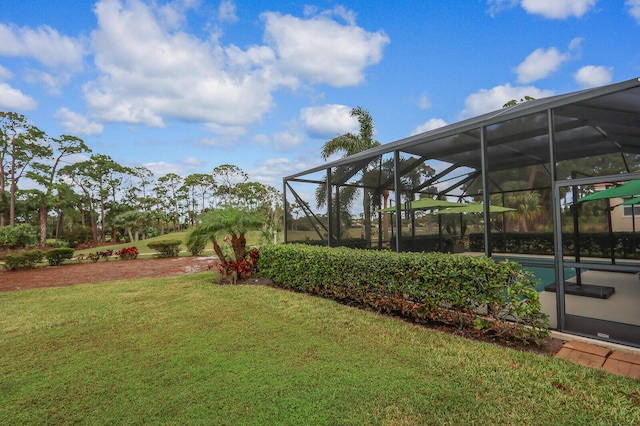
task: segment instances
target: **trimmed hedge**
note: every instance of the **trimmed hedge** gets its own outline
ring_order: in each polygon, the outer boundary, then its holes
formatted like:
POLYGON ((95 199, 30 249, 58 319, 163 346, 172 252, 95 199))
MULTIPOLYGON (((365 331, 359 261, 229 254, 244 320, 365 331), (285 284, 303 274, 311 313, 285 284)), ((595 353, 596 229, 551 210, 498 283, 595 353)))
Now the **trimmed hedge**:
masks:
MULTIPOLYGON (((491 233, 491 239, 492 251, 496 252, 529 254, 554 255, 554 234, 549 232, 539 233, 534 232, 528 233, 507 232, 509 233, 491 233)), ((579 237, 580 251, 582 256, 611 258, 611 236, 607 231, 597 233, 581 233, 579 237)), ((634 250, 634 244, 640 247, 640 234, 635 234, 631 232, 614 232, 613 237, 615 258, 637 258, 640 254, 640 250, 634 250)), ((484 251, 484 234, 474 233, 469 235, 469 247, 471 251, 484 251)), ((573 233, 562 233, 564 255, 574 255, 575 238, 573 233)))
MULTIPOLYGON (((451 253, 453 250, 453 238, 447 235, 443 235, 441 239, 439 235, 422 235, 414 238, 410 237, 401 237, 401 248, 403 252, 438 252, 451 253)), ((390 238, 390 247, 392 251, 396 250, 396 238, 390 238)))
POLYGON ((7 254, 3 260, 4 262, 4 267, 9 270, 28 269, 34 268, 36 264, 42 262, 44 257, 44 253, 38 250, 29 250, 31 251, 26 251, 16 254, 7 254))
POLYGON ((47 259, 48 263, 52 266, 57 266, 61 265, 64 261, 72 258, 74 253, 74 249, 70 248, 55 248, 57 249, 52 249, 44 253, 44 257, 47 259))
POLYGON ((313 294, 386 313, 403 316, 418 322, 435 321, 509 339, 537 342, 548 333, 547 316, 541 312, 540 300, 533 281, 527 273, 520 270, 517 263, 507 261, 498 263, 486 257, 459 256, 440 253, 400 253, 287 244, 262 247, 260 254, 260 273, 282 287, 313 294))
MULTIPOLYGON (((354 248, 359 248, 363 249, 367 248, 367 241, 361 238, 344 238, 339 241, 334 241, 332 246, 336 246, 354 248)), ((306 239, 308 240, 291 241, 290 244, 303 244, 315 246, 327 246, 327 240, 316 240, 306 239)), ((377 246, 377 241, 373 243, 377 246)))
POLYGON ((182 243, 182 241, 173 239, 174 240, 160 240, 153 242, 147 243, 149 248, 158 252, 159 257, 177 257, 179 254, 180 246, 182 243))

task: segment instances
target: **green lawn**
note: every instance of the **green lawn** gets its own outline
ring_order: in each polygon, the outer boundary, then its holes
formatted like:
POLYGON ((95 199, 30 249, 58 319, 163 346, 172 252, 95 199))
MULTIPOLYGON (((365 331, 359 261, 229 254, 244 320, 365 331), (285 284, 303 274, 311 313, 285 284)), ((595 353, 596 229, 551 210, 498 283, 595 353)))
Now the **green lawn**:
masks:
POLYGON ((517 351, 486 343, 471 341, 310 296, 262 286, 221 286, 212 284, 212 272, 192 275, 0 293, 0 424, 68 424, 357 425, 471 424, 513 425, 640 425, 640 382, 550 357, 517 351))

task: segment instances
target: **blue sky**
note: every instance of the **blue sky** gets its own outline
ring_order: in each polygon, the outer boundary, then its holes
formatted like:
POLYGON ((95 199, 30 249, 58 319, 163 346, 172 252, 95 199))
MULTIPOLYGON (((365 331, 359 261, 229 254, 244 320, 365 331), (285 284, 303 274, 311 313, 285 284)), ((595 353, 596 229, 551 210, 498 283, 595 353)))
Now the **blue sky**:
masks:
POLYGON ((252 179, 281 188, 282 177, 321 164, 320 148, 327 139, 358 128, 348 110, 361 105, 373 115, 377 140, 385 143, 496 109, 509 100, 530 96, 538 98, 640 77, 640 0, 577 0, 361 1, 297 1, 117 0, 0 1, 0 110, 21 112, 53 138, 66 133, 83 138, 95 153, 108 154, 123 165, 148 167, 158 176, 171 172, 185 176, 192 173, 208 173, 219 164, 235 164, 247 172, 252 179))

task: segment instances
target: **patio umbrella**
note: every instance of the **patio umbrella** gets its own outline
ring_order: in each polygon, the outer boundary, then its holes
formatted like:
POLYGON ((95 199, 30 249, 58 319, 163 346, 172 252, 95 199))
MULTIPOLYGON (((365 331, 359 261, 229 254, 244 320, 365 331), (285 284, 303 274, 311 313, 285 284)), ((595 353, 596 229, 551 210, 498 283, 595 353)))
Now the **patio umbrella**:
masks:
POLYGON ((619 186, 614 186, 607 189, 590 194, 579 199, 576 201, 579 203, 586 201, 615 198, 620 198, 631 197, 636 195, 640 195, 640 180, 631 180, 619 186))
MULTIPOLYGON (((460 226, 462 231, 463 222, 462 217, 464 213, 482 213, 484 210, 484 205, 477 203, 471 203, 461 206, 448 208, 441 210, 437 212, 438 215, 445 214, 460 214, 460 226)), ((493 205, 489 205, 489 213, 501 213, 509 211, 514 211, 515 209, 506 207, 493 205)))
POLYGON ((459 207, 467 204, 464 204, 442 200, 428 198, 425 198, 417 200, 411 202, 411 207, 413 210, 417 210, 436 209, 452 207, 459 207))
MULTIPOLYGON (((609 200, 612 198, 619 198, 632 197, 636 195, 640 195, 640 180, 632 180, 620 185, 611 187, 607 189, 590 194, 577 200, 577 203, 588 201, 607 199, 607 214, 609 231, 611 242, 611 258, 612 264, 615 264, 615 256, 614 252, 615 244, 613 240, 613 233, 611 215, 612 208, 609 200)), ((631 199, 621 204, 635 204, 631 199)))
MULTIPOLYGON (((444 208, 464 206, 465 204, 430 198, 422 198, 422 199, 411 201, 411 210, 432 210, 444 208)), ((396 212, 396 206, 375 210, 375 213, 382 213, 387 212, 392 214, 396 212)), ((439 217, 438 225, 440 240, 440 248, 442 251, 442 235, 441 222, 439 217)), ((412 238, 415 238, 415 226, 412 226, 412 238)), ((402 211, 406 210, 404 204, 400 206, 402 211)), ((393 227, 392 229, 392 235, 393 233, 393 227)))
MULTIPOLYGON (((477 203, 468 203, 470 204, 461 205, 456 207, 452 207, 440 210, 436 213, 439 215, 444 214, 460 214, 460 227, 462 232, 463 221, 462 217, 464 213, 482 213, 484 210, 484 205, 477 203)), ((489 205, 490 213, 501 213, 509 211, 513 211, 516 209, 501 206, 489 205)))
MULTIPOLYGON (((470 203, 472 204, 468 204, 456 207, 452 207, 437 211, 437 214, 444 214, 467 213, 480 213, 484 211, 484 205, 482 204, 470 203)), ((489 208, 490 213, 500 213, 509 211, 513 211, 516 209, 500 206, 490 205, 489 208)))
MULTIPOLYGON (((444 200, 440 200, 427 198, 416 200, 411 202, 411 210, 421 210, 436 209, 452 207, 457 207, 467 205, 454 202, 444 200)), ((389 207, 375 210, 376 213, 383 212, 390 212, 392 213, 396 211, 395 205, 394 207, 389 207)), ((405 210, 405 204, 401 205, 401 210, 405 210)))
POLYGON ((640 197, 637 197, 629 199, 623 201, 622 205, 634 205, 640 203, 640 197))

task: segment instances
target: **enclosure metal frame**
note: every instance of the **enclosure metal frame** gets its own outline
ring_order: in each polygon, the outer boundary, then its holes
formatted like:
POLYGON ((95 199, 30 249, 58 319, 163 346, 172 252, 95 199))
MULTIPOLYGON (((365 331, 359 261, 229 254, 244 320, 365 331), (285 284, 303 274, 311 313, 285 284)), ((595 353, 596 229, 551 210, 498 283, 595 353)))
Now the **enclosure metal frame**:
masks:
MULTIPOLYGON (((464 166, 476 171, 474 176, 470 175, 467 179, 481 178, 483 204, 489 206, 489 171, 507 170, 506 166, 519 167, 542 165, 549 174, 552 199, 556 278, 559 283, 556 296, 557 300, 558 330, 572 332, 567 326, 567 314, 564 308, 564 293, 562 272, 564 266, 580 266, 579 262, 565 262, 562 255, 560 188, 569 185, 610 181, 612 177, 606 176, 590 179, 573 179, 569 181, 558 181, 556 164, 561 161, 620 152, 624 158, 625 153, 640 154, 640 77, 614 84, 522 103, 516 105, 383 145, 288 176, 283 178, 284 199, 286 207, 287 188, 293 190, 290 184, 294 182, 313 183, 326 185, 328 213, 331 211, 332 185, 338 189, 340 185, 351 185, 347 181, 365 165, 385 155, 391 154, 394 162, 393 179, 389 182, 384 182, 385 188, 395 192, 395 227, 400 230, 402 221, 400 154, 407 153, 419 159, 416 164, 427 159, 444 160, 452 165, 442 173, 446 174, 462 164, 450 159, 460 159, 464 166), (500 142, 488 139, 487 132, 490 127, 519 120, 526 124, 527 119, 535 120, 541 113, 546 117, 546 129, 539 127, 524 128, 519 136, 524 140, 547 137, 548 152, 542 157, 536 152, 527 152, 525 145, 511 164, 491 157, 491 145, 501 148, 500 142), (466 151, 447 145, 437 152, 430 145, 455 137, 474 139, 478 132, 480 158, 475 158, 466 151), (325 171, 325 181, 305 179, 306 175, 325 171), (338 180, 330 172, 344 167, 346 173, 338 180), (587 138, 580 134, 580 130, 587 128, 593 133, 587 138), (543 159, 548 155, 549 168, 543 159), (493 158, 497 166, 489 167, 493 158), (559 115, 563 118, 563 122, 558 122, 559 115), (557 141, 563 137, 562 145, 557 141)), ((335 226, 329 213, 326 245, 331 246, 338 242, 332 237, 335 226)), ((485 255, 491 256, 490 242, 491 234, 489 227, 484 226, 485 255)), ((401 252, 403 243, 400 233, 395 234, 396 250, 401 252)), ((619 180, 629 179, 636 175, 628 170, 623 176, 618 176, 619 180)), ((510 144, 519 140, 512 139, 502 143, 504 149, 513 149, 510 144)), ((629 267, 612 265, 608 270, 623 271, 629 267)), ((484 223, 489 224, 489 211, 485 209, 483 213, 484 223)), ((429 184, 424 182, 420 187, 412 188, 417 194, 429 184)), ((287 242, 287 215, 285 214, 285 242, 287 242)), ((440 192, 444 192, 462 184, 458 183, 440 192)))

